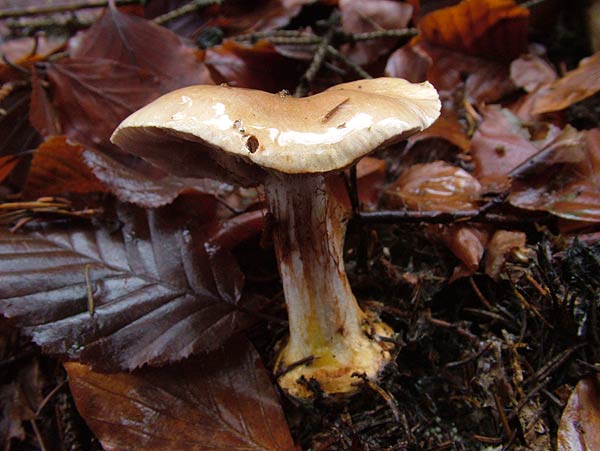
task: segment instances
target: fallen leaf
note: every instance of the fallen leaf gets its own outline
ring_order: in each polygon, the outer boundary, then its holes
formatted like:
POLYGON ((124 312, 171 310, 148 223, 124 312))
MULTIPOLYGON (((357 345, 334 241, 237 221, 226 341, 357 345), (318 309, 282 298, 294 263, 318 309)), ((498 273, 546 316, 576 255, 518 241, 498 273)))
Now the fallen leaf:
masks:
MULTIPOLYGON (((353 34, 390 29, 406 28, 413 15, 414 9, 410 3, 399 2, 392 0, 372 0, 368 1, 358 0, 339 0, 342 28, 345 32, 353 34)), ((344 46, 343 50, 351 60, 360 65, 364 65, 374 61, 391 50, 397 45, 398 39, 381 39, 370 42, 365 42, 344 46)))
POLYGON ((24 74, 13 67, 13 65, 19 66, 29 72, 34 64, 45 59, 50 55, 58 51, 64 47, 65 43, 64 39, 54 37, 50 38, 43 36, 38 36, 35 38, 28 37, 8 40, 0 45, 0 53, 3 57, 0 61, 0 81, 5 82, 23 78, 24 74), (6 60, 12 64, 7 64, 6 60))
MULTIPOLYGON (((93 148, 113 148, 109 143, 109 137, 120 121, 136 110, 158 97, 160 93, 160 84, 157 78, 149 72, 110 60, 93 58, 65 58, 55 63, 43 63, 50 85, 52 105, 61 127, 62 133, 82 145, 93 148)), ((48 117, 45 112, 32 111, 32 117, 48 117)), ((39 103, 37 108, 42 108, 44 103, 39 103)))
POLYGON ((555 81, 557 77, 556 71, 549 63, 537 55, 531 54, 527 54, 521 56, 512 62, 510 66, 510 76, 514 83, 528 92, 534 92, 544 85, 549 84, 555 81))
POLYGON ((431 161, 433 159, 448 159, 459 154, 466 154, 470 147, 470 140, 459 121, 457 115, 451 111, 443 109, 439 118, 428 128, 408 138, 405 153, 408 158, 427 154, 427 158, 431 161))
POLYGON ((82 157, 83 151, 82 146, 68 142, 65 136, 58 136, 47 139, 35 152, 31 164, 26 185, 23 191, 24 198, 30 199, 47 196, 57 196, 68 193, 86 194, 96 192, 107 192, 106 187, 99 181, 85 164, 82 157))
POLYGON ((3 183, 12 172, 20 160, 17 156, 9 155, 8 156, 0 157, 0 183, 3 183))
POLYGON ((234 41, 226 41, 220 46, 212 47, 206 50, 205 62, 211 72, 213 79, 218 83, 226 83, 232 86, 258 89, 270 92, 277 92, 285 89, 292 90, 303 70, 302 66, 296 61, 282 55, 271 45, 263 41, 251 46, 240 45, 234 41), (269 70, 265 71, 266 66, 269 70))
POLYGON ((129 156, 123 162, 116 158, 118 155, 109 156, 104 153, 87 149, 82 153, 85 163, 97 178, 114 194, 122 201, 149 208, 156 208, 170 203, 181 193, 189 189, 207 194, 222 195, 229 193, 233 189, 230 185, 210 179, 183 178, 167 174, 159 169, 140 159, 131 160, 129 156))
POLYGON ((494 279, 498 279, 503 270, 505 262, 509 259, 511 252, 516 249, 523 248, 526 243, 526 235, 522 232, 502 230, 497 230, 493 235, 486 247, 485 260, 484 265, 486 274, 494 279))
POLYGON ((532 113, 537 114, 559 111, 600 91, 600 78, 598 75, 600 72, 600 51, 590 57, 582 60, 578 68, 569 72, 563 77, 557 80, 548 87, 550 88, 541 95, 537 96, 532 113))
POLYGON ((475 166, 474 176, 484 185, 490 185, 492 189, 503 189, 508 183, 508 173, 540 151, 530 140, 529 131, 522 129, 520 120, 509 111, 498 106, 489 106, 483 110, 483 120, 473 137, 471 141, 471 152, 475 166))
POLYGON ((402 173, 398 180, 387 188, 385 194, 386 202, 396 208, 408 208, 412 210, 427 211, 453 212, 457 210, 476 210, 482 189, 480 182, 464 170, 443 161, 437 161, 431 163, 414 165, 402 173))
POLYGON ((359 203, 368 209, 376 210, 380 194, 385 183, 386 175, 386 161, 368 156, 361 159, 357 165, 357 175, 358 197, 359 203))
POLYGON ((545 147, 552 151, 547 162, 531 174, 514 181, 509 199, 510 203, 521 208, 546 211, 562 218, 578 221, 596 222, 600 221, 600 128, 584 132, 584 143, 578 131, 568 128, 552 142, 545 147))
POLYGON ((68 42, 71 58, 95 58, 111 60, 133 67, 145 70, 156 76, 160 84, 162 93, 182 87, 197 84, 213 83, 206 67, 199 61, 194 49, 188 46, 174 33, 148 20, 121 12, 113 6, 109 6, 101 17, 92 27, 78 34, 68 42))
POLYGON ((233 450, 294 451, 294 445, 280 405, 269 375, 252 345, 244 339, 235 339, 202 359, 195 358, 178 365, 155 369, 144 369, 134 373, 104 374, 94 372, 84 365, 73 363, 64 364, 69 376, 69 382, 78 410, 107 451, 145 450, 196 451, 229 451, 233 450))
POLYGON ((210 255, 203 246, 212 238, 207 232, 215 212, 214 198, 204 195, 180 196, 172 205, 154 210, 144 210, 128 205, 117 205, 115 226, 98 228, 83 225, 64 229, 52 228, 38 232, 12 234, 2 229, 0 243, 0 312, 23 327, 23 331, 48 352, 66 355, 103 370, 133 369, 146 364, 161 365, 182 359, 196 352, 205 352, 217 348, 229 337, 248 323, 249 317, 237 311, 240 304, 251 309, 258 298, 245 294, 240 297, 241 273, 236 267, 214 267, 214 255, 210 255), (88 297, 88 288, 93 300, 93 308, 88 297), (231 291, 224 294, 223 287, 230 287, 231 291))
POLYGON ((506 61, 510 61, 525 51, 528 42, 527 35, 528 31, 529 13, 527 9, 516 4, 514 0, 464 0, 457 5, 440 9, 430 13, 421 19, 419 27, 422 38, 432 44, 471 55, 506 61))
POLYGON ((413 82, 419 82, 428 80, 436 87, 447 110, 458 110, 463 108, 462 102, 463 98, 473 104, 487 104, 496 102, 515 91, 516 87, 510 79, 508 66, 499 62, 465 54, 428 43, 422 39, 413 39, 410 44, 399 49, 390 56, 386 65, 386 75, 408 79, 413 82), (456 93, 464 90, 464 96, 456 100, 456 93))
POLYGON ((476 272, 483 256, 485 248, 489 239, 489 232, 483 228, 467 225, 453 225, 449 226, 440 226, 440 235, 443 241, 457 258, 462 262, 462 266, 455 267, 455 273, 451 279, 453 281, 461 277, 466 277, 476 272))
POLYGON ((558 433, 557 444, 558 451, 590 451, 600 449, 600 380, 597 376, 583 379, 578 383, 571 395, 561 417, 558 433))

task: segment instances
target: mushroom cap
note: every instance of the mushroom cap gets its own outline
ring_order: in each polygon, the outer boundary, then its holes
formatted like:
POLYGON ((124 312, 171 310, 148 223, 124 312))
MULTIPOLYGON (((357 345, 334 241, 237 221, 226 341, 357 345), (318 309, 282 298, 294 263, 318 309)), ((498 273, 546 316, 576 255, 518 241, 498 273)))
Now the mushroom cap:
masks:
POLYGON ((126 118, 113 133, 111 140, 125 151, 135 154, 164 168, 179 169, 180 175, 192 175, 194 167, 206 163, 206 158, 198 159, 197 153, 204 152, 217 166, 227 172, 245 171, 248 178, 247 162, 268 170, 292 174, 329 172, 343 169, 376 149, 396 142, 431 125, 439 115, 441 106, 437 91, 429 82, 416 84, 397 78, 378 78, 361 80, 334 86, 318 94, 303 98, 296 98, 282 93, 274 94, 256 90, 210 85, 192 86, 168 93, 126 118))

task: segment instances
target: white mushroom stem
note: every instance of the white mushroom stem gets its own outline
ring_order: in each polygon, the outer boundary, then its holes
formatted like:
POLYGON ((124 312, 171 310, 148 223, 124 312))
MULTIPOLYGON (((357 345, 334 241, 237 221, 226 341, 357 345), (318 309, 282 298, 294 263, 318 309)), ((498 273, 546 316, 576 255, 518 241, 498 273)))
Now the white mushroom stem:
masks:
POLYGON ((353 294, 344 269, 343 248, 346 226, 350 211, 347 195, 337 176, 312 175, 287 175, 277 174, 269 177, 264 184, 270 211, 274 218, 273 237, 288 311, 290 336, 278 359, 276 372, 285 372, 278 380, 281 387, 291 395, 301 398, 310 398, 313 394, 305 383, 315 379, 325 394, 349 393, 355 391, 361 380, 354 373, 374 379, 390 358, 390 354, 378 337, 392 335, 391 329, 372 315, 362 311, 353 294))

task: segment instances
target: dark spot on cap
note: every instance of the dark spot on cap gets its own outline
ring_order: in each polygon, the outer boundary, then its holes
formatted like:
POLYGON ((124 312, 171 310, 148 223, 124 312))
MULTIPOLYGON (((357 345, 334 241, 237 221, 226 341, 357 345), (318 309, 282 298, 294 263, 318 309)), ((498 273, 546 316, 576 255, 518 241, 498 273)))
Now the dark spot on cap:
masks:
POLYGON ((259 140, 253 135, 249 135, 246 142, 246 147, 250 153, 255 153, 259 146, 259 140))

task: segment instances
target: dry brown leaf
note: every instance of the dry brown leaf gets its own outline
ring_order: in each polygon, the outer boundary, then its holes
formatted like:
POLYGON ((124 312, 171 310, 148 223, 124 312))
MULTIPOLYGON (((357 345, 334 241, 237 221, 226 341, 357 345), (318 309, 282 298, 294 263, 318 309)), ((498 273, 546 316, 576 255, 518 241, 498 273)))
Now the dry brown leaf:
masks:
POLYGON ((385 182, 386 172, 386 161, 368 156, 361 159, 357 165, 358 202, 368 209, 376 209, 380 193, 385 182))
POLYGON ((257 353, 249 342, 243 339, 234 339, 222 348, 202 358, 196 358, 179 365, 156 369, 144 369, 134 373, 104 374, 92 372, 87 366, 76 363, 65 364, 69 377, 69 382, 78 410, 98 438, 106 451, 141 451, 229 451, 233 450, 294 451, 294 445, 269 375, 263 366, 257 353))
POLYGON ((520 120, 509 111, 496 106, 491 106, 483 109, 483 121, 473 136, 471 143, 471 152, 475 166, 474 176, 483 184, 495 189, 501 189, 508 184, 508 173, 540 151, 530 140, 527 131, 522 129, 520 120))
POLYGON ((563 77, 551 84, 548 89, 543 94, 537 96, 535 102, 532 113, 537 114, 559 111, 600 91, 600 51, 590 57, 582 60, 578 68, 569 72, 563 77))
POLYGON ((514 181, 509 200, 512 204, 521 208, 546 211, 563 218, 577 221, 600 222, 600 129, 596 129, 585 132, 582 142, 581 133, 571 128, 566 128, 563 132, 554 138, 545 148, 552 151, 547 158, 542 160, 537 170, 534 165, 532 174, 525 174, 524 178, 514 181))
MULTIPOLYGON (((413 16, 414 8, 411 4, 392 0, 339 0, 339 6, 343 31, 354 34, 389 29, 405 28, 413 16)), ((345 46, 343 51, 355 62, 360 65, 364 65, 376 60, 381 56, 386 54, 397 45, 397 39, 388 39, 386 40, 376 40, 372 42, 358 43, 351 46, 345 46)))
POLYGON ((69 193, 86 194, 96 192, 107 192, 106 187, 99 181, 85 164, 83 160, 83 147, 77 144, 69 143, 66 137, 58 136, 47 139, 36 151, 33 158, 23 194, 24 198, 34 198, 59 195, 69 193))
POLYGON ((477 180, 464 170, 443 161, 438 161, 430 163, 414 165, 402 173, 398 180, 388 187, 385 194, 387 203, 392 205, 396 208, 407 208, 420 211, 429 211, 452 212, 458 210, 475 210, 481 193, 481 185, 477 180))
POLYGON ((523 88, 526 92, 534 92, 544 85, 549 84, 556 80, 557 76, 556 72, 552 66, 545 60, 538 56, 533 54, 526 54, 513 61, 510 67, 510 76, 516 86, 523 88))
POLYGON ((592 451, 600 449, 600 377, 596 376, 583 379, 579 382, 572 393, 564 410, 561 419, 558 432, 557 445, 558 451, 592 451))
POLYGON ((526 49, 528 40, 527 38, 529 13, 527 9, 517 5, 514 0, 465 0, 457 5, 435 11, 427 15, 420 21, 419 26, 422 38, 430 43, 471 55, 481 56, 508 61, 516 57, 526 49))

